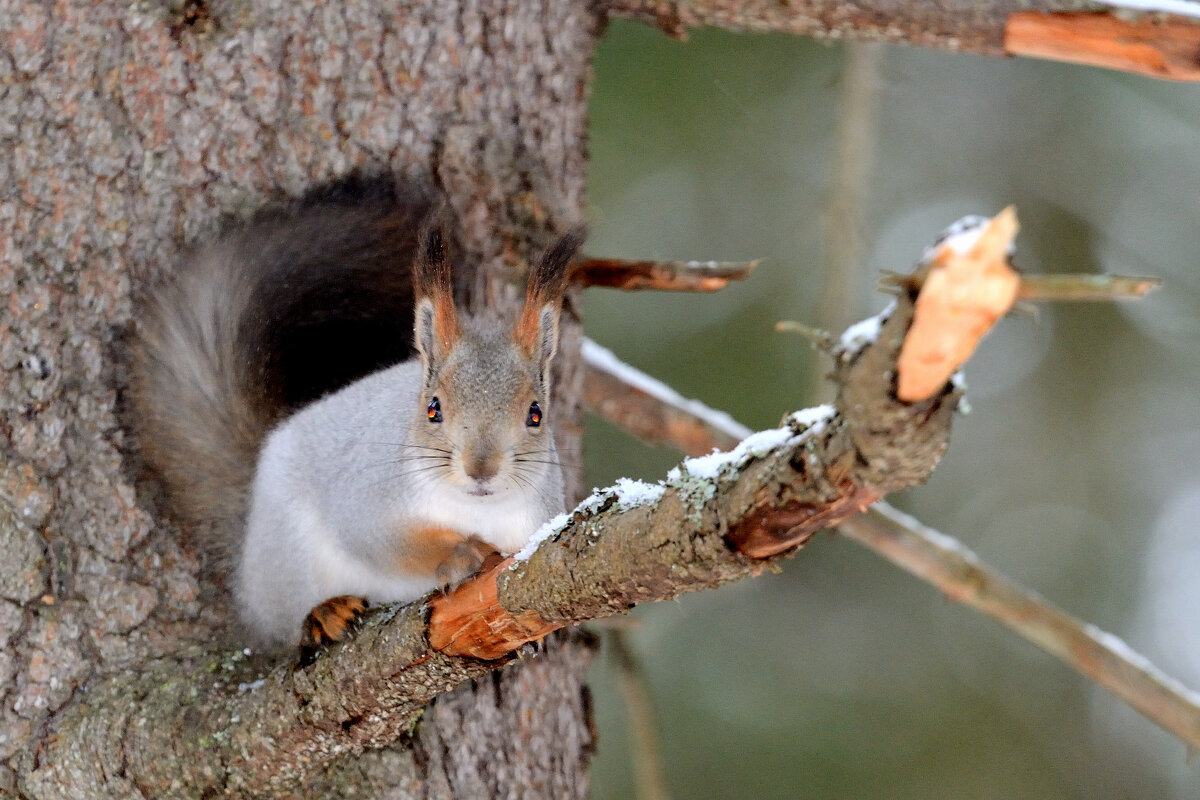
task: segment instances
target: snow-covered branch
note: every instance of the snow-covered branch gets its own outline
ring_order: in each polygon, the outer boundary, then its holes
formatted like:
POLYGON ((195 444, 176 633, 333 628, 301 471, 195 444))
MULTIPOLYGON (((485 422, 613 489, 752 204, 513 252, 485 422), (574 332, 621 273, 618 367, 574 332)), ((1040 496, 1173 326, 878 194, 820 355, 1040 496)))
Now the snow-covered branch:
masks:
MULTIPOLYGON (((837 531, 942 591, 945 595, 995 619, 1113 693, 1193 748, 1200 748, 1200 696, 1167 675, 1116 637, 1060 610, 1045 599, 992 569, 954 538, 936 531, 880 500, 860 515, 850 516, 836 526, 837 531)), ((588 340, 583 353, 587 369, 585 399, 591 410, 641 439, 643 420, 655 421, 653 441, 692 455, 732 447, 750 431, 725 413, 681 396, 669 387, 617 359, 613 354, 588 340)), ((1079 275, 1075 276, 1024 276, 1018 298, 1033 300, 1108 300, 1141 296, 1159 285, 1158 279, 1079 275)), ((852 344, 864 333, 873 337, 876 320, 868 320, 847 331, 841 341, 852 344)))
MULTIPOLYGON (((407 734, 429 700, 506 663, 526 645, 565 625, 624 612, 640 603, 663 600, 761 573, 774 560, 792 553, 822 528, 839 523, 889 492, 925 481, 945 450, 960 390, 949 381, 920 401, 902 402, 895 395, 898 358, 912 324, 915 299, 907 290, 879 317, 853 327, 835 349, 836 403, 788 415, 778 428, 749 435, 729 451, 691 457, 654 485, 624 479, 547 524, 526 549, 452 591, 403 608, 384 608, 370 615, 358 633, 306 667, 266 662, 215 648, 176 656, 95 682, 87 703, 65 711, 29 785, 69 786, 81 796, 101 796, 114 779, 104 765, 124 764, 120 779, 150 796, 285 796, 343 756, 386 745, 407 734), (158 735, 163 728, 189 732, 181 738, 158 735)), ((667 394, 662 385, 644 380, 638 390, 648 397, 667 394)), ((708 422, 732 428, 732 419, 709 415, 708 422)), ((606 360, 589 346, 590 362, 606 360)), ((933 248, 934 259, 954 242, 933 248)))

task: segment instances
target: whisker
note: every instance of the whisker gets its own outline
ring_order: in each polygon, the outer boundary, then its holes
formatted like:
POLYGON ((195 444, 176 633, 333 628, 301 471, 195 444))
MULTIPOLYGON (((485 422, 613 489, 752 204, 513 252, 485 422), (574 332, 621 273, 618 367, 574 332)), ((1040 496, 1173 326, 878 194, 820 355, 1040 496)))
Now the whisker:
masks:
POLYGON ((439 463, 449 463, 449 459, 442 456, 412 456, 408 457, 404 457, 374 461, 365 465, 353 474, 361 474, 369 470, 374 470, 420 460, 434 460, 435 464, 423 465, 424 466, 436 467, 439 463))
POLYGON ((418 449, 428 450, 446 454, 453 454, 451 449, 401 442, 371 441, 364 441, 361 443, 372 445, 394 447, 418 449))
POLYGON ((438 469, 436 465, 419 468, 403 472, 391 474, 369 485, 373 488, 387 484, 398 478, 410 478, 410 485, 419 490, 423 488, 424 486, 438 469))

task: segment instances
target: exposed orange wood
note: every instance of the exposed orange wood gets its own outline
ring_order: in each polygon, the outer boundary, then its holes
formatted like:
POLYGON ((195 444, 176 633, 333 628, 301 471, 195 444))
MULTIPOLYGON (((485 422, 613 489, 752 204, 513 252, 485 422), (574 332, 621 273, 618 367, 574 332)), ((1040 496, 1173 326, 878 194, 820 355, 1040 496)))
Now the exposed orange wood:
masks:
POLYGON ((865 510, 869 505, 882 497, 882 493, 870 487, 860 487, 849 484, 843 488, 847 493, 821 505, 797 505, 765 513, 749 515, 726 536, 727 540, 735 549, 752 558, 766 558, 780 554, 804 544, 819 531, 865 510))
POLYGON ((914 316, 897 361, 897 398, 908 403, 923 400, 941 391, 953 373, 971 355, 980 339, 1013 305, 1019 286, 1019 276, 1008 263, 1008 251, 1018 228, 1015 211, 1010 206, 994 217, 973 241, 968 234, 957 234, 940 243, 932 258, 915 303, 914 316))
POLYGON ((1163 15, 1142 15, 1135 19, 1125 19, 1109 13, 1058 12, 1054 13, 1022 12, 1009 16, 1005 32, 1005 51, 1011 55, 1029 56, 1109 68, 1162 78, 1200 82, 1200 25, 1185 19, 1163 15))
POLYGON ((446 654, 490 660, 497 659, 532 641, 539 640, 564 624, 547 622, 534 612, 509 613, 499 605, 497 579, 513 562, 513 558, 506 558, 488 570, 470 579, 448 595, 437 595, 430 601, 431 611, 428 629, 428 636, 431 647, 446 654))

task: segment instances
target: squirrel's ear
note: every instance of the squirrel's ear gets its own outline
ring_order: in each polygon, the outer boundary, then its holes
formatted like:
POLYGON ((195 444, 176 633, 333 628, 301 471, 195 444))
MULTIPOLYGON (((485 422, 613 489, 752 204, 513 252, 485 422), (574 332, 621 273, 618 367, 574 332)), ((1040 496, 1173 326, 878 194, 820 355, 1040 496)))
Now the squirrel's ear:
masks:
POLYGON ((449 262, 446 253, 443 232, 437 220, 426 223, 421 235, 420 247, 414 265, 414 285, 417 299, 414 316, 414 343, 426 367, 426 378, 430 379, 436 371, 436 367, 446 356, 457 340, 460 332, 458 316, 454 305, 449 262))
POLYGON ((538 317, 538 328, 535 354, 539 368, 539 375, 544 385, 548 383, 549 368, 550 362, 557 349, 558 339, 559 304, 557 303, 543 305, 538 317))
POLYGON ((417 302, 414 314, 414 344, 424 366, 425 384, 432 384, 436 378, 437 367, 445 354, 440 348, 436 322, 436 311, 432 302, 426 298, 421 298, 417 302))
POLYGON ((549 362, 557 348, 559 311, 566 282, 568 266, 585 239, 585 231, 581 226, 570 231, 551 246, 536 263, 528 278, 524 308, 515 330, 515 339, 529 357, 537 359, 543 379, 547 373, 549 362))

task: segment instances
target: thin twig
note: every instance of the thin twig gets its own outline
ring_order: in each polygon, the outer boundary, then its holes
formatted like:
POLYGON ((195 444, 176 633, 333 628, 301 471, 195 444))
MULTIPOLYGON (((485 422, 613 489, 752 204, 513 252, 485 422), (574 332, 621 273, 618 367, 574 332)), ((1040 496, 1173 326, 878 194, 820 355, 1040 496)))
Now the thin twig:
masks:
POLYGON ((605 637, 611 646, 617 667, 616 674, 619 688, 624 700, 627 713, 631 756, 634 768, 636 795, 640 800, 669 800, 659 736, 659 729, 650 692, 647 687, 644 671, 629 645, 622 629, 611 629, 605 637))
POLYGON ((1200 697, 1150 663, 1116 637, 1062 611, 1036 593, 1017 584, 983 563, 977 556, 954 539, 932 529, 881 501, 864 514, 844 520, 836 527, 840 533, 865 546, 924 581, 942 590, 947 596, 992 617, 1120 697, 1152 721, 1183 739, 1192 748, 1200 748, 1200 697))
MULTIPOLYGON (((838 531, 963 603, 999 621, 1087 677, 1110 690, 1141 713, 1194 748, 1200 748, 1200 696, 1174 680, 1114 636, 1069 615, 984 564, 956 540, 930 528, 879 501, 862 514, 848 518, 836 526, 838 531)), ((616 370, 609 365, 610 373, 633 377, 642 409, 647 402, 671 405, 669 414, 677 418, 694 417, 687 437, 673 441, 663 435, 657 439, 693 455, 711 448, 727 449, 750 432, 726 414, 684 399, 668 387, 626 365, 616 370), (644 389, 655 384, 662 388, 652 393, 644 389), (692 413, 698 405, 705 410, 701 415, 692 413)), ((590 409, 622 427, 623 414, 607 413, 631 394, 632 384, 616 389, 609 402, 597 404, 589 397, 586 401, 590 409)), ((587 361, 589 373, 595 368, 587 361)))
POLYGON ((758 260, 746 262, 714 262, 638 260, 583 258, 571 268, 571 281, 586 287, 602 287, 629 290, 652 290, 710 292, 722 289, 732 280, 740 280, 749 276, 759 264, 758 260))
POLYGON ((1140 298, 1163 285, 1160 278, 1095 274, 1060 274, 1056 275, 1022 275, 1017 297, 1018 301, 1107 301, 1140 298))
POLYGON ((795 320, 781 320, 776 322, 774 328, 775 332, 797 334, 807 339, 817 348, 826 350, 832 346, 834 340, 831 333, 827 330, 808 325, 795 320))

